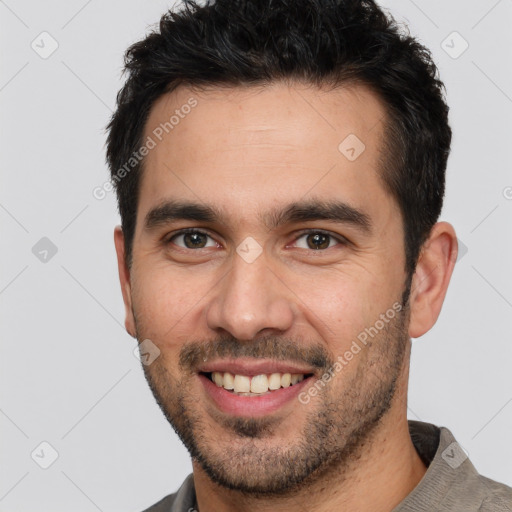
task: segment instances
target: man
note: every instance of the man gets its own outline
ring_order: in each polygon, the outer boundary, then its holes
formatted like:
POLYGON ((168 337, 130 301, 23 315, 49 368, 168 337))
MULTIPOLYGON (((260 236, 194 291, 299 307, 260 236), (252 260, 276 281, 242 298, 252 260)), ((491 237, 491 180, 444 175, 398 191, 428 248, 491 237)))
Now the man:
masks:
POLYGON ((118 97, 118 107, 109 125, 107 157, 118 196, 122 225, 114 233, 128 332, 140 342, 146 377, 158 404, 192 456, 193 472, 178 491, 147 510, 216 512, 283 510, 332 511, 484 511, 511 510, 512 489, 479 475, 448 429, 406 420, 407 389, 411 339, 429 331, 438 318, 457 256, 456 236, 451 224, 437 221, 441 210, 451 135, 441 84, 428 51, 400 30, 372 1, 310 0, 221 0, 201 6, 186 1, 183 11, 165 14, 157 31, 131 47, 126 54, 127 81, 118 97))

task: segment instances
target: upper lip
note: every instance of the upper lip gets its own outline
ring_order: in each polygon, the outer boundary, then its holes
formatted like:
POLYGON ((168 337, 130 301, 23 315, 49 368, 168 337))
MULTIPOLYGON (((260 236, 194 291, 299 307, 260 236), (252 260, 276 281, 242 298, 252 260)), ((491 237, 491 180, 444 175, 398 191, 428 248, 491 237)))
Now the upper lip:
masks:
POLYGON ((210 361, 201 365, 198 369, 198 373, 224 372, 228 372, 234 374, 249 376, 254 376, 264 374, 280 373, 303 374, 315 373, 312 368, 300 365, 296 363, 266 359, 239 358, 237 359, 227 359, 210 361))

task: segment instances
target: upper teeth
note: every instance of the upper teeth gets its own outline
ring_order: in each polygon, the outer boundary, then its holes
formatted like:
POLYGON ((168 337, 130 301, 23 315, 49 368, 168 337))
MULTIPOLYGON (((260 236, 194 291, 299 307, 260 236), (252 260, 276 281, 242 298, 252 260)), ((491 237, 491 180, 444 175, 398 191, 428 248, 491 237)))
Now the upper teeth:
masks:
POLYGON ((240 393, 264 393, 270 390, 276 390, 282 387, 288 387, 301 381, 304 379, 304 374, 276 373, 268 374, 262 374, 251 377, 243 375, 234 375, 228 372, 212 372, 212 380, 216 385, 225 389, 240 393))

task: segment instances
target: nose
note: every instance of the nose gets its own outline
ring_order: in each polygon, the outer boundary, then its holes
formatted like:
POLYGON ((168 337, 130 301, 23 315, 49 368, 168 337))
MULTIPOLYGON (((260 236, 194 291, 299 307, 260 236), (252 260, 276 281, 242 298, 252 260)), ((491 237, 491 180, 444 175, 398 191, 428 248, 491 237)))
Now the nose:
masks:
POLYGON ((209 328, 216 331, 226 331, 239 340, 248 341, 253 339, 264 331, 274 331, 285 332, 292 326, 294 318, 293 295, 285 282, 278 276, 276 271, 270 268, 263 253, 252 263, 247 262, 236 253, 233 257, 232 267, 220 282, 218 290, 209 304, 206 317, 209 328))

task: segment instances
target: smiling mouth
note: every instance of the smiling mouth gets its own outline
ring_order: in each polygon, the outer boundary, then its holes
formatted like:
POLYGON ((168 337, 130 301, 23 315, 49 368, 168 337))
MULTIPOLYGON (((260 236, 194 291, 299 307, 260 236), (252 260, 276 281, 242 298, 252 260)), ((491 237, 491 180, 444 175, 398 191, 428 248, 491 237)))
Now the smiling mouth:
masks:
POLYGON ((228 372, 200 372, 206 377, 218 386, 236 395, 243 396, 260 396, 293 386, 312 376, 312 373, 280 373, 262 374, 251 376, 235 374, 228 372))

